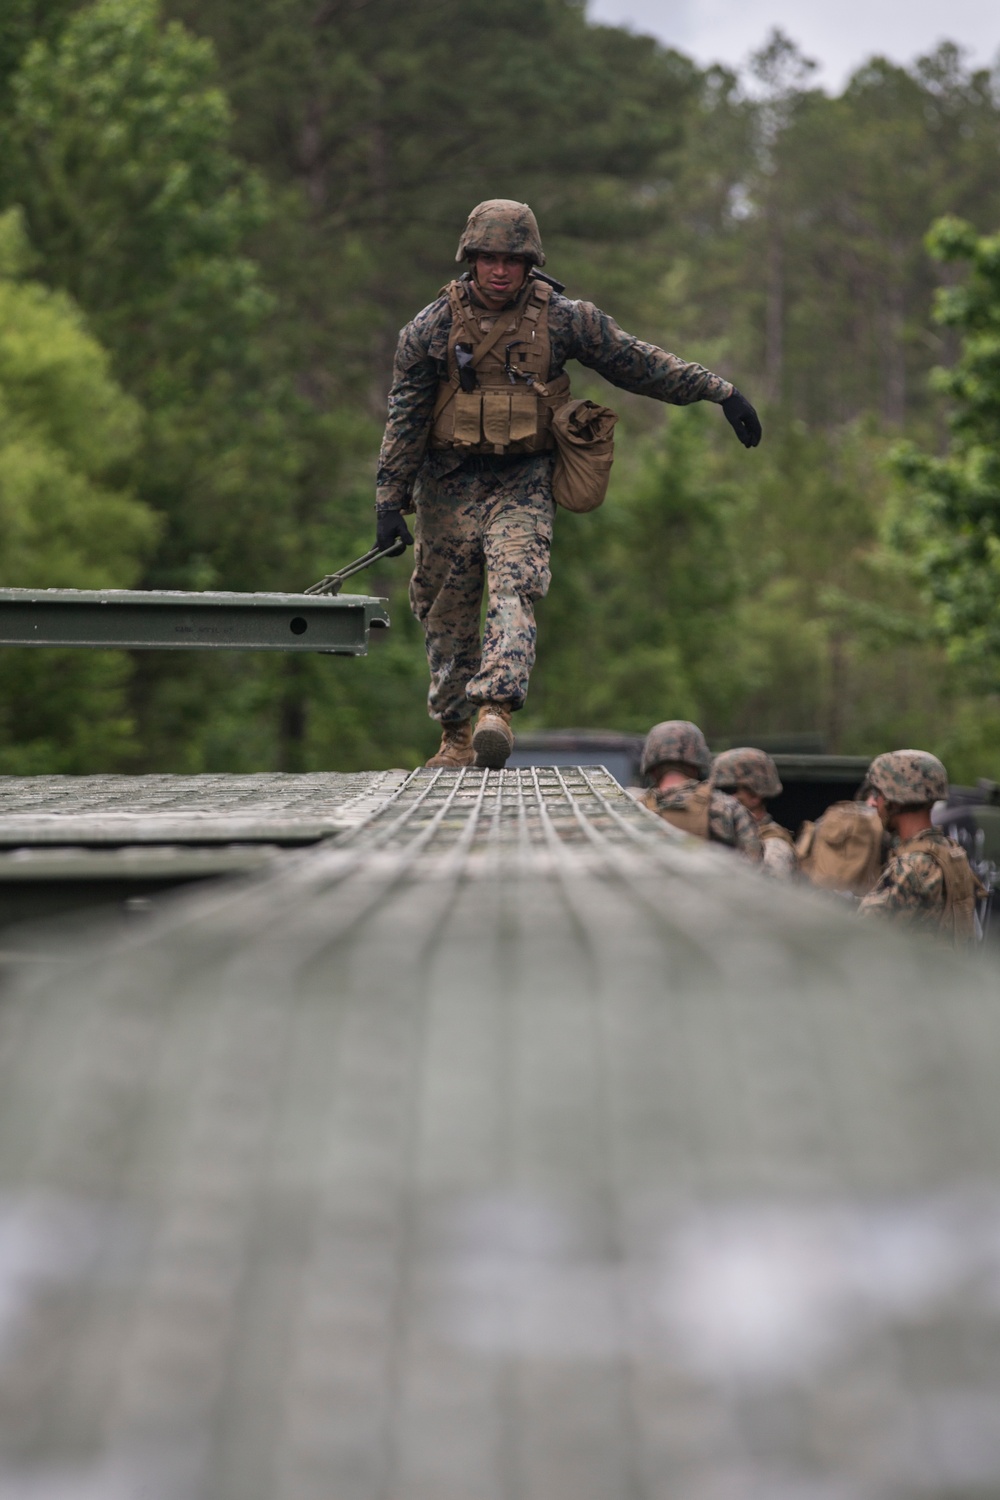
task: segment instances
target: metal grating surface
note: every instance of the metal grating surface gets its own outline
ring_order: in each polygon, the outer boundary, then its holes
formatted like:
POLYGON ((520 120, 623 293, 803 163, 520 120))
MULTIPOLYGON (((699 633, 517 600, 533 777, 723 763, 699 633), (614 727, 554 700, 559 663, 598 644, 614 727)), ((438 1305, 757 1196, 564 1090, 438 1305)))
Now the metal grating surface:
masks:
POLYGON ((983 1500, 1000 1492, 1000 1014, 995 973, 855 923, 832 903, 776 887, 719 851, 689 846, 596 771, 415 774, 350 834, 277 860, 264 875, 175 899, 126 939, 68 946, 6 997, 0 1042, 0 1500, 800 1500, 983 1500))
POLYGON ((120 775, 13 777, 0 778, 0 847, 58 844, 98 845, 236 842, 308 843, 352 827, 365 818, 407 779, 405 771, 342 773, 171 776, 167 775, 125 776, 120 775))

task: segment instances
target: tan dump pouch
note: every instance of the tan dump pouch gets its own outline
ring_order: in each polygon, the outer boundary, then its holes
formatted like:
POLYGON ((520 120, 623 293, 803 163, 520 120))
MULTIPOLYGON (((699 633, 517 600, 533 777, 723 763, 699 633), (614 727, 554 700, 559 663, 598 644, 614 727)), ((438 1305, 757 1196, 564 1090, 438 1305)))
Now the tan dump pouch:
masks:
POLYGON ((863 895, 872 887, 881 871, 882 828, 879 819, 858 803, 845 801, 832 805, 815 824, 808 822, 803 825, 795 845, 802 871, 813 885, 823 888, 863 895))
POLYGON ((700 784, 690 795, 686 806, 678 808, 659 808, 655 809, 663 819, 681 831, 707 841, 709 837, 709 813, 712 790, 708 782, 700 784))
POLYGON ((589 512, 600 506, 606 497, 613 459, 614 429, 619 417, 610 409, 585 399, 578 399, 566 403, 555 411, 552 418, 552 433, 555 440, 556 454, 553 476, 553 495, 556 503, 566 510, 577 513, 589 512))
POLYGON ((945 905, 941 921, 942 934, 949 937, 956 947, 973 940, 975 933, 975 907, 977 896, 984 894, 984 889, 970 866, 964 851, 955 842, 945 849, 935 841, 910 840, 903 846, 905 853, 920 852, 931 856, 941 871, 945 889, 945 905))

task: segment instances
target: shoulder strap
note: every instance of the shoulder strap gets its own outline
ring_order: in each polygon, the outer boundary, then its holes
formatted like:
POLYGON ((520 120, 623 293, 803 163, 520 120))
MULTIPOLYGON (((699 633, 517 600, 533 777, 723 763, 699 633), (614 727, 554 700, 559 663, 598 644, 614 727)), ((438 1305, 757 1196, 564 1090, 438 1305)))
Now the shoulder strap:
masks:
MULTIPOLYGON (((453 317, 458 316, 469 335, 474 348, 471 364, 473 369, 477 368, 485 356, 500 339, 509 326, 510 315, 517 313, 518 321, 524 313, 523 304, 518 304, 506 314, 501 310, 493 327, 477 344, 476 338, 480 331, 474 327, 468 315, 457 281, 453 281, 448 288, 453 317)), ((458 389, 457 374, 452 374, 447 385, 441 388, 434 408, 433 421, 437 420, 458 389)), ((544 300, 547 302, 552 290, 546 287, 544 300)), ((529 285, 529 297, 536 290, 529 285)))

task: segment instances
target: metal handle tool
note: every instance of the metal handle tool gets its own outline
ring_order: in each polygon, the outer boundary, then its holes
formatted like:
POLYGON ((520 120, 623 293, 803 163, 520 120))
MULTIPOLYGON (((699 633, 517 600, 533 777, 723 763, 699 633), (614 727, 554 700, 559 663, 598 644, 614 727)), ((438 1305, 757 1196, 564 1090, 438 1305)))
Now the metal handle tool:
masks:
POLYGON ((327 575, 303 591, 307 595, 337 595, 340 591, 342 584, 351 576, 365 569, 381 559, 400 556, 406 549, 397 540, 390 548, 381 549, 374 547, 361 557, 337 571, 327 575))

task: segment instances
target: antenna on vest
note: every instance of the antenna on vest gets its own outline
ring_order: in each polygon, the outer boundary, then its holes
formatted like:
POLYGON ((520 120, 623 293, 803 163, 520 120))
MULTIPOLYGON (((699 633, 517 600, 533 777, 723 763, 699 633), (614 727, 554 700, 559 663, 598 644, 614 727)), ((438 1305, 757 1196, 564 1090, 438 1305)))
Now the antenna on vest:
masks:
POLYGON ((537 279, 547 284, 554 289, 557 293, 561 293, 565 291, 565 285, 554 278, 537 269, 533 268, 530 273, 530 277, 537 279))

